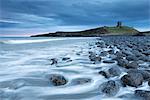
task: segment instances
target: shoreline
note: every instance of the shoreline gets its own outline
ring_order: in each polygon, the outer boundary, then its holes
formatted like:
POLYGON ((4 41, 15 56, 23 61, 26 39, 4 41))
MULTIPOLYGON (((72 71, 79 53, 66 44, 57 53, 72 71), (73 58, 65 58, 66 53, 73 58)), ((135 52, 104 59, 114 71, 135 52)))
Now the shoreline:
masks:
MULTIPOLYGON (((120 99, 124 100, 144 98, 149 98, 150 84, 149 83, 150 76, 149 49, 150 37, 134 37, 130 36, 124 37, 125 36, 116 37, 112 36, 112 37, 106 36, 108 37, 99 37, 91 39, 85 38, 85 40, 81 38, 76 40, 72 39, 72 37, 69 41, 66 37, 63 41, 56 41, 36 43, 23 43, 19 45, 13 44, 8 45, 7 51, 2 49, 2 57, 6 59, 2 59, 3 63, 1 63, 1 66, 5 66, 0 68, 4 70, 4 73, 0 72, 1 76, 0 85, 0 95, 3 99, 7 99, 9 100, 14 99, 19 100, 20 98, 25 99, 34 99, 38 100, 43 99, 60 99, 60 96, 63 100, 70 99, 74 99, 93 100, 101 98, 102 99, 120 99), (2 77, 10 77, 5 79, 2 77), (6 87, 9 90, 5 90, 6 87), (19 73, 22 71, 24 73, 19 73), (13 76, 15 72, 15 77, 13 76), (5 73, 9 71, 9 73, 5 73), (8 95, 7 97, 4 95, 8 95), (13 48, 14 50, 10 49, 13 48)), ((8 44, 1 44, 6 45, 5 49, 8 44)))

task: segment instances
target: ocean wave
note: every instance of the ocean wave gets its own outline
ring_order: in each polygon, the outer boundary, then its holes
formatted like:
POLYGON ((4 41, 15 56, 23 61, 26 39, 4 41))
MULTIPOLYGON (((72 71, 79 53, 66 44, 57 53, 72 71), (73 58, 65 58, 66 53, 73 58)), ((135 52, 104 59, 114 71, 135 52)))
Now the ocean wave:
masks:
MULTIPOLYGON (((80 37, 81 38, 60 38, 46 39, 37 39, 23 40, 4 40, 0 41, 1 44, 22 44, 35 43, 41 43, 43 42, 56 41, 64 40, 68 40, 72 39, 70 40, 74 39, 72 40, 77 39, 86 39, 88 38, 84 38, 80 37)), ((90 39, 89 37, 88 39, 90 39)))
POLYGON ((5 44, 21 44, 34 43, 39 43, 52 41, 65 40, 63 39, 37 39, 35 40, 8 40, 0 41, 0 43, 5 44))

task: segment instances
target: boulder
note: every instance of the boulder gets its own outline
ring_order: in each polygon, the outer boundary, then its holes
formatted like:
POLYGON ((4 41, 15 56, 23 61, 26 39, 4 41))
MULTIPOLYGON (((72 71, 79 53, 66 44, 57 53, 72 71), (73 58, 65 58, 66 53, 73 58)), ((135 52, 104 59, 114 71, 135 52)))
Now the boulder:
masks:
POLYGON ((101 41, 97 42, 94 44, 98 46, 96 47, 104 48, 105 46, 104 42, 99 42, 101 41))
POLYGON ((100 71, 99 74, 100 74, 106 78, 109 78, 108 72, 107 74, 105 71, 100 71))
POLYGON ((66 57, 61 59, 64 61, 69 60, 71 59, 68 57, 66 57))
POLYGON ((104 51, 100 53, 99 56, 107 56, 108 52, 106 51, 104 51))
POLYGON ((144 90, 136 90, 135 93, 135 95, 140 97, 144 99, 145 100, 150 100, 150 91, 144 90))
POLYGON ((143 53, 142 55, 138 57, 137 56, 138 60, 149 61, 147 59, 147 55, 146 57, 143 53))
POLYGON ((136 56, 132 55, 128 55, 130 56, 126 56, 126 59, 129 61, 137 61, 138 60, 136 56))
POLYGON ((64 85, 68 82, 67 81, 64 76, 56 74, 54 74, 50 75, 50 79, 49 77, 51 83, 55 86, 59 86, 64 85))
POLYGON ((122 58, 126 56, 126 55, 121 52, 122 51, 118 51, 114 54, 118 57, 116 58, 122 58))
POLYGON ((118 65, 122 67, 126 67, 128 64, 128 60, 124 59, 117 59, 118 65))
POLYGON ((59 61, 55 58, 51 58, 53 59, 50 59, 51 63, 51 65, 57 64, 58 62, 59 61))
POLYGON ((126 85, 134 87, 138 87, 138 86, 142 85, 144 79, 143 78, 142 74, 140 73, 136 73, 132 72, 134 73, 129 73, 125 75, 121 78, 121 80, 123 84, 123 85, 127 86, 126 85))
POLYGON ((144 80, 146 80, 150 79, 150 72, 149 72, 146 70, 140 70, 132 69, 127 72, 128 73, 138 73, 142 74, 144 80))
POLYGON ((142 52, 144 55, 149 56, 150 54, 150 50, 146 50, 142 52))
POLYGON ((128 65, 124 66, 128 69, 132 68, 133 69, 137 69, 139 66, 137 62, 135 61, 133 61, 126 64, 128 65))
POLYGON ((94 62, 100 62, 101 61, 101 57, 96 55, 95 53, 91 52, 89 54, 89 59, 94 62))
POLYGON ((136 57, 139 57, 143 54, 137 50, 137 47, 134 51, 133 49, 132 52, 136 57))
POLYGON ((62 58, 62 61, 71 62, 72 61, 69 57, 66 57, 62 58))
POLYGON ((115 61, 113 60, 104 60, 103 63, 109 63, 107 64, 111 63, 115 63, 115 61))
POLYGON ((108 96, 113 96, 117 94, 119 90, 119 84, 112 80, 108 81, 104 83, 103 82, 100 86, 100 90, 102 94, 103 93, 108 96))
POLYGON ((114 50, 112 49, 107 51, 109 54, 114 54, 114 50))
POLYGON ((122 53, 126 55, 127 56, 132 55, 132 52, 131 52, 127 50, 122 50, 122 53))
POLYGON ((119 76, 121 73, 120 69, 117 67, 113 67, 108 70, 108 71, 111 77, 112 76, 119 76))

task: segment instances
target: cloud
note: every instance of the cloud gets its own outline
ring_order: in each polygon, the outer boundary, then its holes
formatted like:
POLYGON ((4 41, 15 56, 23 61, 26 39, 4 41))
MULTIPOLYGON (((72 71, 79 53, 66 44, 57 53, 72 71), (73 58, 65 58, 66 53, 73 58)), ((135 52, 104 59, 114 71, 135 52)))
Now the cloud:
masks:
MULTIPOLYGON (((78 28, 82 26, 88 26, 93 27, 91 26, 113 25, 119 20, 123 21, 125 24, 137 27, 145 28, 146 27, 150 27, 150 1, 148 0, 1 0, 0 3, 0 29, 4 28, 7 29, 16 29, 16 32, 21 29, 24 30, 29 30, 26 28, 36 29, 32 31, 34 32, 38 29, 37 28, 41 29, 41 28, 46 31, 52 30, 54 30, 50 28, 58 29, 54 31, 56 31, 59 29, 53 27, 64 26, 64 27, 68 26, 79 26, 78 28)), ((1 31, 0 34, 2 34, 1 31)))

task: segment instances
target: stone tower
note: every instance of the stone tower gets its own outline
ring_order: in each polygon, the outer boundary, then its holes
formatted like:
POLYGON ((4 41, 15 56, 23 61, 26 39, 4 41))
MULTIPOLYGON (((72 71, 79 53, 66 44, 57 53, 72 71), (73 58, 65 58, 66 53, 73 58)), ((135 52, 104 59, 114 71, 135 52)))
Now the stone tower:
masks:
POLYGON ((122 24, 122 22, 120 21, 117 22, 117 27, 121 28, 122 24))

